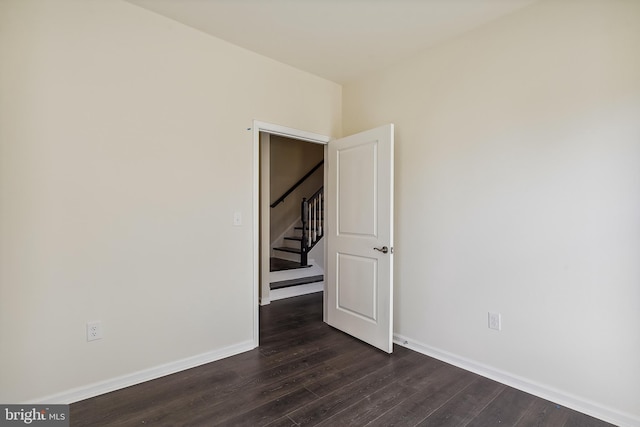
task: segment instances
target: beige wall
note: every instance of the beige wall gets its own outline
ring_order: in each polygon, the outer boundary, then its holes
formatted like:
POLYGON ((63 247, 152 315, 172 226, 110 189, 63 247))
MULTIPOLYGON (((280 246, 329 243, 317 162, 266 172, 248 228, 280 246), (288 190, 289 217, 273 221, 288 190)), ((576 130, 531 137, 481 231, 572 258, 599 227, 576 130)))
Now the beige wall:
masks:
POLYGON ((584 408, 640 423, 640 54, 640 2, 635 0, 563 1, 543 1, 379 73, 346 85, 343 90, 344 135, 390 122, 396 123, 396 251, 395 332, 423 349, 485 368, 582 402, 584 408), (501 312, 504 330, 497 332, 487 329, 487 311, 501 312))
POLYGON ((0 2, 0 296, 0 401, 7 403, 38 399, 180 360, 251 343, 253 339, 252 214, 252 120, 256 119, 327 135, 340 134, 341 86, 238 48, 130 4, 117 1, 51 1, 4 0, 0 2), (105 338, 87 344, 84 326, 88 320, 102 320, 105 338), (242 212, 244 225, 233 227, 233 212, 242 212))
MULTIPOLYGON (((271 202, 274 202, 323 159, 325 145, 293 140, 272 135, 270 139, 270 176, 271 202)), ((323 186, 323 167, 321 167, 306 180, 280 204, 271 209, 271 225, 270 234, 272 243, 296 221, 300 219, 300 207, 303 197, 308 198, 323 186)))

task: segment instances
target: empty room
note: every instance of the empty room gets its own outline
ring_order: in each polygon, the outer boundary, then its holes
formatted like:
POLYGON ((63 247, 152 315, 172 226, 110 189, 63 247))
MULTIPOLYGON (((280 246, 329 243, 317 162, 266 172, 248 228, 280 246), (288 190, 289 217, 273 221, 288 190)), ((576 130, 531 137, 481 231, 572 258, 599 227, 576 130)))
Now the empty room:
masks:
POLYGON ((640 426, 640 0, 237 0, 0 0, 0 400, 7 425, 47 405, 61 405, 70 425, 448 425, 640 426))

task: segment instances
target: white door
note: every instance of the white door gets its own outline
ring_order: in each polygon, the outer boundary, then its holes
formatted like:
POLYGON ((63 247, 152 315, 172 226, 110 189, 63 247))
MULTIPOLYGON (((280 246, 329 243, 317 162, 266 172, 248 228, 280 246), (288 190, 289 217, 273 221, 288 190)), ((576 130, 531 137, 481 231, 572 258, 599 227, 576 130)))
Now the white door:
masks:
POLYGON ((326 204, 327 226, 327 270, 325 276, 327 287, 327 301, 326 320, 328 324, 387 352, 392 353, 393 305, 393 165, 394 125, 385 126, 329 142, 328 149, 328 187, 326 204))

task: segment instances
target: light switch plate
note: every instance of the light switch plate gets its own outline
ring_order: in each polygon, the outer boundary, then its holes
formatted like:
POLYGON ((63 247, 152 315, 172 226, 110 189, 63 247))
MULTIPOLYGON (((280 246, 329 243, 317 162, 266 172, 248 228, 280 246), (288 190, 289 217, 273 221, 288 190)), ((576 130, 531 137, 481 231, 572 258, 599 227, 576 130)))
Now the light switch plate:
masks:
POLYGON ((242 224, 242 216, 241 212, 235 212, 233 218, 233 225, 236 226, 241 226, 242 224))

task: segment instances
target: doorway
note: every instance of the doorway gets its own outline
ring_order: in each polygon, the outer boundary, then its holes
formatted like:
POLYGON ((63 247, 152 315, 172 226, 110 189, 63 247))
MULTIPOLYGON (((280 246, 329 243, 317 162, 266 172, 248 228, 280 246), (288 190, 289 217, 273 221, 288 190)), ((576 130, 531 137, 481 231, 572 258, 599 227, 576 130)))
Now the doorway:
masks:
POLYGON ((262 238, 261 232, 267 229, 270 206, 267 198, 260 199, 260 190, 269 195, 270 189, 259 187, 265 184, 260 178, 261 143, 275 135, 324 145, 324 187, 326 191, 326 244, 324 252, 326 263, 327 279, 323 288, 323 321, 388 353, 393 352, 393 170, 394 124, 388 124, 335 140, 328 144, 330 138, 285 127, 254 121, 254 222, 254 345, 259 346, 259 322, 258 305, 261 295, 265 298, 269 281, 265 280, 270 270, 268 238, 262 238))
MULTIPOLYGON (((254 345, 259 346, 259 317, 258 312, 259 306, 270 303, 271 237, 271 190, 270 175, 271 155, 270 150, 272 137, 276 144, 296 143, 294 142, 319 144, 323 145, 322 157, 326 156, 326 145, 330 139, 328 136, 321 135, 258 121, 254 121, 253 131, 254 157, 254 198, 253 211, 254 259, 254 284, 253 288, 254 296, 254 345), (261 197, 261 195, 268 195, 268 197, 261 197)), ((326 165, 323 164, 318 172, 326 178, 326 165)), ((324 259, 324 249, 321 255, 324 259)))
POLYGON ((260 300, 261 305, 280 299, 322 291, 324 276, 324 217, 323 213, 324 189, 324 145, 298 140, 276 135, 261 138, 261 217, 265 216, 265 209, 269 210, 269 221, 261 220, 261 239, 269 241, 270 261, 269 278, 261 277, 260 300))

